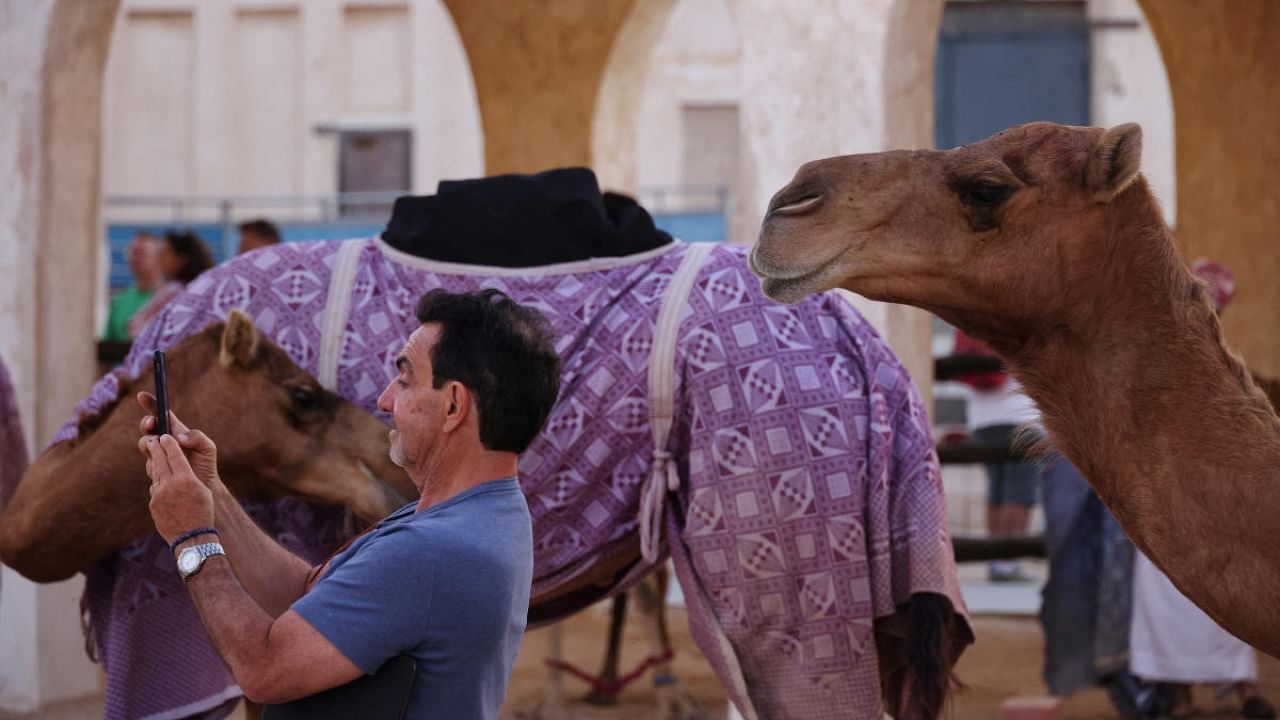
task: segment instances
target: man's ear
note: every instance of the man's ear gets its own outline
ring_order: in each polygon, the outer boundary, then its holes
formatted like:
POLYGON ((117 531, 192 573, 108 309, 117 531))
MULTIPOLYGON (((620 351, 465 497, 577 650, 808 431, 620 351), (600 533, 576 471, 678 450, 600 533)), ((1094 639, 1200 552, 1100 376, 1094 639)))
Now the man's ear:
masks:
POLYGON ((227 368, 236 365, 249 368, 257 354, 259 343, 259 333, 247 314, 237 309, 232 309, 224 326, 219 355, 220 366, 227 368))
POLYGON ((1142 147, 1142 132, 1140 126, 1134 123, 1126 123, 1107 130, 1094 148, 1086 166, 1085 182, 1088 191, 1095 201, 1107 202, 1124 190, 1139 175, 1142 147))
POLYGON ((446 395, 444 399, 444 418, 441 429, 447 432, 462 426, 470 413, 474 412, 472 395, 466 386, 455 380, 451 380, 446 383, 445 390, 446 395))

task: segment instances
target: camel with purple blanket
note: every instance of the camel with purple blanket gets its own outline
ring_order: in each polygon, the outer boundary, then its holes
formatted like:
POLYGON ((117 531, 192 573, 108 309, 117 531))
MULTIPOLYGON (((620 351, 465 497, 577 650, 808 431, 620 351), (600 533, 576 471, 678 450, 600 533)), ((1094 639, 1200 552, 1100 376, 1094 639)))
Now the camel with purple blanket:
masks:
POLYGON ((0 512, 8 503, 11 495, 27 466, 27 450, 18 413, 16 396, 4 363, 0 361, 0 512))
MULTIPOLYGON (((788 308, 763 297, 739 247, 685 246, 656 231, 644 210, 622 197, 600 194, 589 171, 560 171, 541 175, 442 184, 438 197, 402 199, 381 238, 275 246, 239 258, 200 277, 140 337, 122 372, 140 373, 152 348, 168 348, 238 308, 326 388, 372 412, 377 394, 390 378, 392 358, 413 326, 412 304, 426 289, 496 287, 545 313, 556 329, 563 371, 561 400, 519 467, 535 525, 535 575, 530 622, 552 622, 632 585, 670 555, 685 591, 692 633, 736 704, 751 718, 871 717, 885 707, 898 716, 935 717, 948 689, 950 666, 972 638, 955 578, 938 467, 926 414, 901 365, 865 321, 837 295, 820 296, 788 308)), ((181 585, 154 536, 143 538, 87 568, 90 609, 108 672, 108 717, 214 710, 238 690, 209 650, 181 585), (183 683, 153 664, 182 669, 183 683)), ((343 534, 340 514, 289 501, 259 507, 260 521, 311 557, 321 557, 343 534)), ((117 400, 119 380, 108 376, 79 407, 89 417, 117 400)))

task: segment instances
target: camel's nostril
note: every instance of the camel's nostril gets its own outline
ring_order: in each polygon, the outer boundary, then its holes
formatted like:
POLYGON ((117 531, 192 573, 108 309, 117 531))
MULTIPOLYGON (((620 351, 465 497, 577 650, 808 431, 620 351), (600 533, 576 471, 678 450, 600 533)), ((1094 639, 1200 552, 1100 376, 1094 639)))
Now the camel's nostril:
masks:
POLYGON ((824 194, 820 188, 811 183, 807 183, 795 184, 778 192, 771 201, 766 216, 789 215, 796 215, 805 213, 817 207, 823 200, 824 194))
POLYGON ((810 195, 772 208, 769 212, 769 216, 788 215, 795 215, 802 214, 811 210, 821 203, 823 195, 810 195))

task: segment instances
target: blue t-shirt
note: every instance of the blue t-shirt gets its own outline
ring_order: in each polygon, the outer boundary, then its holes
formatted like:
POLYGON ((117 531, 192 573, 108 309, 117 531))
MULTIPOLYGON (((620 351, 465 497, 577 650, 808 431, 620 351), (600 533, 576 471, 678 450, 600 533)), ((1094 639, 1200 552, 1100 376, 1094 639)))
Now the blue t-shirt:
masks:
POLYGON ((484 483, 416 514, 414 502, 395 512, 333 559, 323 577, 292 607, 367 675, 374 673, 386 660, 405 652, 417 660, 417 670, 407 717, 453 720, 493 720, 499 711, 526 625, 533 569, 532 530, 527 503, 514 477, 484 483))

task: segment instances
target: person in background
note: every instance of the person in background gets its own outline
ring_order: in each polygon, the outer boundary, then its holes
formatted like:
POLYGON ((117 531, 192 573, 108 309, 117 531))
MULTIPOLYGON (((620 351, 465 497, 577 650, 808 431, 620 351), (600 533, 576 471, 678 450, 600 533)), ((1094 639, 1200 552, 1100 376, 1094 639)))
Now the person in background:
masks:
MULTIPOLYGON (((1196 683, 1221 684, 1234 691, 1241 705, 1240 712, 1244 718, 1276 718, 1276 709, 1258 693, 1256 650, 1226 631, 1182 594, 1163 573, 1140 551, 1134 558, 1133 619, 1130 631, 1130 669, 1138 677, 1167 684, 1172 705, 1167 713, 1170 718, 1184 718, 1193 716, 1191 686, 1196 683)), ((1190 263, 1189 270, 1205 287, 1216 311, 1220 314, 1235 295, 1236 285, 1233 273, 1221 263, 1203 258, 1190 263)))
POLYGON ((1161 718, 1168 709, 1168 691, 1135 677, 1129 669, 1129 636, 1133 606, 1134 546, 1077 468, 1058 452, 1052 451, 1042 461, 1043 504, 1048 577, 1043 589, 1039 616, 1045 636, 1044 679, 1052 695, 1062 697, 1101 686, 1121 718, 1161 718))
POLYGON ((239 242, 237 254, 243 254, 254 250, 281 242, 281 237, 278 227, 273 223, 265 219, 256 219, 242 223, 238 226, 239 236, 239 242))
POLYGON ((134 282, 112 299, 106 327, 102 339, 106 341, 126 342, 132 339, 128 331, 128 321, 148 302, 163 279, 158 262, 158 239, 148 231, 139 231, 133 237, 126 251, 126 259, 134 282))
POLYGON ((153 318, 197 276, 214 266, 212 254, 203 241, 192 232, 168 231, 159 246, 157 262, 165 283, 156 290, 150 299, 129 321, 127 327, 130 338, 136 338, 153 318))
MULTIPOLYGON (((1020 426, 1038 423, 1039 414, 1032 400, 1022 393, 1019 383, 1002 371, 967 373, 957 379, 974 389, 968 403, 968 425, 973 428, 973 441, 975 445, 998 448, 1010 448, 1020 426)), ((1011 459, 987 463, 988 485, 987 528, 990 537, 1006 537, 1026 534, 1032 509, 1035 505, 1040 471, 1035 462, 1011 459)), ((1029 580, 1016 560, 995 560, 989 564, 989 579, 993 582, 1021 582, 1029 580)), ((994 355, 985 345, 957 331, 954 350, 955 354, 994 355)))

